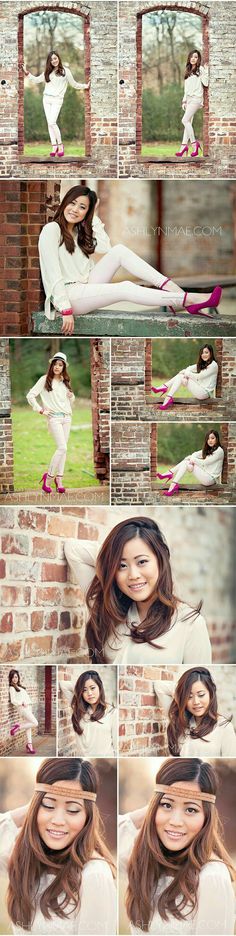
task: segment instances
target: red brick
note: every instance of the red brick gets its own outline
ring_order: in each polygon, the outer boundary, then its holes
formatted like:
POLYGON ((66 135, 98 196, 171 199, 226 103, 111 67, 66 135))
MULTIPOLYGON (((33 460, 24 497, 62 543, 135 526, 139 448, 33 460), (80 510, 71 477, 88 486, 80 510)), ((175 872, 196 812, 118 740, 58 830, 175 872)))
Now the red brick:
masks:
POLYGON ((32 554, 35 556, 45 558, 57 558, 57 545, 56 541, 51 539, 48 537, 34 537, 32 541, 32 554))
POLYGON ((42 512, 43 513, 37 513, 33 511, 29 510, 20 509, 19 512, 18 521, 20 528, 35 529, 43 531, 46 529, 46 514, 42 512))
POLYGON ((2 552, 10 554, 12 553, 22 555, 28 555, 29 551, 29 541, 27 536, 23 534, 21 536, 20 534, 10 535, 10 534, 2 537, 2 552))
POLYGON ((61 594, 59 589, 55 587, 56 588, 50 587, 38 587, 36 593, 35 604, 39 605, 43 605, 58 606, 61 602, 61 594))
POLYGON ((13 616, 11 612, 6 612, 1 619, 0 626, 0 630, 3 634, 5 632, 9 632, 13 630, 13 616))
POLYGON ((4 579, 5 578, 6 570, 6 566, 5 561, 0 559, 0 579, 4 579))
POLYGON ((44 615, 43 611, 33 611, 31 615, 31 630, 33 631, 37 631, 42 629, 43 628, 44 620, 44 615))
POLYGON ((55 629, 58 627, 58 613, 55 611, 50 612, 52 613, 45 614, 45 620, 44 624, 46 630, 50 630, 55 629))
POLYGON ((77 523, 75 519, 64 516, 62 514, 58 515, 53 514, 48 517, 47 532, 52 535, 64 537, 72 537, 72 538, 77 536, 77 523))
POLYGON ((52 638, 48 635, 46 636, 38 636, 30 637, 25 640, 24 653, 25 658, 31 658, 44 655, 49 656, 52 651, 52 638))
POLYGON ((1 662, 10 662, 15 661, 20 659, 21 651, 21 643, 22 642, 18 641, 10 644, 0 644, 0 658, 1 662))
POLYGON ((42 568, 42 581, 59 582, 65 582, 67 579, 67 569, 65 564, 49 563, 43 563, 42 568))
POLYGON ((7 605, 9 607, 14 606, 29 605, 31 597, 31 591, 30 587, 26 586, 25 587, 21 586, 13 587, 15 586, 2 586, 2 604, 3 606, 7 605))

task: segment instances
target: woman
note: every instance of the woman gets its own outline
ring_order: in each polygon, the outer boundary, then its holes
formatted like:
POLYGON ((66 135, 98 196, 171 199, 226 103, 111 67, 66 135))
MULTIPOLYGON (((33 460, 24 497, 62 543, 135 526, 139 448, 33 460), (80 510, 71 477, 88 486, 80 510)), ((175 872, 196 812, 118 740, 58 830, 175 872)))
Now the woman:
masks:
POLYGON ((220 715, 218 710, 216 686, 208 669, 201 666, 197 666, 183 673, 179 679, 175 688, 166 681, 154 680, 154 689, 158 699, 158 703, 168 718, 167 732, 169 751, 171 755, 187 757, 195 756, 220 757, 236 757, 236 738, 231 718, 220 715))
POLYGON ((171 496, 179 492, 179 482, 187 471, 192 472, 195 478, 204 486, 211 486, 217 484, 221 484, 224 458, 224 451, 221 445, 218 431, 211 430, 206 434, 202 450, 196 451, 186 457, 172 469, 165 473, 157 472, 157 477, 161 480, 171 480, 171 484, 168 491, 164 492, 165 496, 171 496))
POLYGON ((188 154, 188 145, 189 141, 193 148, 191 153, 191 157, 196 157, 202 148, 200 142, 195 137, 194 131, 192 126, 193 118, 199 109, 203 107, 203 87, 208 87, 208 68, 201 65, 201 54, 198 50, 194 50, 189 53, 186 65, 184 89, 184 96, 182 102, 182 106, 185 112, 182 121, 184 127, 184 131, 181 150, 174 155, 181 157, 188 154))
POLYGON ((174 376, 159 387, 152 386, 152 391, 157 394, 160 393, 166 396, 165 402, 159 406, 162 411, 173 406, 175 392, 182 386, 187 387, 194 398, 201 401, 210 398, 215 392, 217 382, 218 370, 218 365, 215 358, 212 345, 203 345, 200 349, 196 364, 188 366, 174 376))
POLYGON ((42 490, 49 494, 53 491, 50 485, 53 479, 58 493, 65 493, 65 488, 62 484, 69 436, 70 432, 72 411, 71 406, 75 399, 67 370, 67 356, 61 352, 57 352, 49 361, 48 373, 40 378, 27 394, 27 401, 36 412, 47 417, 48 430, 55 440, 57 448, 51 460, 48 471, 44 473, 42 479, 42 490), (41 396, 43 406, 38 405, 37 396, 41 396))
POLYGON ((201 604, 194 610, 174 595, 169 550, 160 529, 154 521, 145 517, 135 517, 118 523, 109 533, 96 556, 97 548, 94 543, 70 539, 65 544, 65 554, 72 572, 81 588, 86 592, 86 599, 89 615, 86 631, 87 646, 92 662, 113 663, 178 663, 211 662, 211 646, 204 618, 200 614, 201 604))
POLYGON ((21 684, 19 672, 13 668, 9 673, 9 691, 10 701, 17 711, 17 717, 20 718, 20 722, 17 721, 10 730, 11 737, 14 737, 18 732, 23 730, 26 731, 26 739, 27 737, 26 749, 27 753, 34 755, 36 752, 32 743, 32 727, 38 727, 38 722, 32 711, 32 705, 30 697, 24 686, 21 684))
POLYGON ((61 59, 57 52, 54 51, 48 54, 44 71, 39 76, 35 76, 27 70, 25 65, 22 66, 25 74, 33 83, 38 84, 45 81, 43 97, 43 106, 47 122, 52 149, 49 157, 64 156, 64 147, 62 143, 61 133, 57 121, 63 102, 66 90, 69 85, 78 90, 84 90, 89 88, 89 84, 82 84, 75 81, 70 70, 67 66, 63 66, 61 59))
POLYGON ((148 806, 121 817, 119 850, 122 868, 128 869, 128 888, 126 896, 126 907, 132 934, 144 932, 152 934, 180 934, 184 936, 195 934, 234 936, 234 894, 232 882, 235 878, 235 872, 228 854, 223 844, 221 825, 215 803, 217 791, 216 775, 212 765, 197 759, 167 759, 157 773, 153 795, 148 806))
POLYGON ((100 219, 94 212, 98 205, 96 193, 84 185, 77 185, 67 192, 55 214, 54 219, 43 227, 39 239, 39 255, 42 278, 46 296, 45 307, 45 316, 54 321, 57 313, 63 316, 62 334, 71 335, 74 329, 74 316, 83 315, 120 301, 130 301, 156 307, 167 303, 167 293, 170 304, 176 308, 185 308, 191 314, 202 314, 202 309, 214 307, 220 302, 222 289, 217 285, 211 294, 203 294, 200 303, 198 293, 186 293, 171 280, 166 278, 128 248, 121 244, 111 247, 109 238, 100 219), (145 279, 153 288, 142 286, 130 281, 111 283, 112 279, 121 265, 133 276, 145 279), (94 265, 91 257, 95 250, 106 255, 94 265))
POLYGON ((63 759, 51 758, 42 763, 37 774, 35 788, 31 803, 1 815, 0 866, 2 871, 8 869, 9 881, 7 900, 8 913, 12 924, 13 933, 22 934, 77 934, 115 934, 116 909, 115 888, 113 880, 114 868, 112 857, 103 840, 100 816, 96 803, 97 789, 97 775, 91 763, 77 759, 63 759))
POLYGON ((117 752, 117 712, 113 705, 106 702, 104 687, 100 675, 94 670, 89 670, 80 674, 74 687, 70 681, 60 682, 61 693, 69 703, 72 709, 72 724, 76 737, 77 753, 83 756, 114 757, 117 752))

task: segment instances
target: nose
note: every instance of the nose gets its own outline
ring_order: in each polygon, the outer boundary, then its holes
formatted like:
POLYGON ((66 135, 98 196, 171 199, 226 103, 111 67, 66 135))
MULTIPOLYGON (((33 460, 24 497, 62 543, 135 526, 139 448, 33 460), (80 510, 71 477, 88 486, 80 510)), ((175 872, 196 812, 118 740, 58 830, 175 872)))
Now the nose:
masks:
POLYGON ((169 823, 170 827, 172 826, 177 827, 180 829, 184 828, 183 827, 183 821, 182 817, 181 808, 176 806, 174 810, 172 811, 172 815, 169 823))
POLYGON ((141 578, 140 571, 136 565, 130 565, 130 566, 128 574, 129 580, 133 581, 134 580, 141 578))
POLYGON ((53 817, 52 820, 52 825, 59 826, 60 826, 60 828, 65 825, 65 820, 64 811, 63 807, 58 805, 58 806, 54 811, 53 817))

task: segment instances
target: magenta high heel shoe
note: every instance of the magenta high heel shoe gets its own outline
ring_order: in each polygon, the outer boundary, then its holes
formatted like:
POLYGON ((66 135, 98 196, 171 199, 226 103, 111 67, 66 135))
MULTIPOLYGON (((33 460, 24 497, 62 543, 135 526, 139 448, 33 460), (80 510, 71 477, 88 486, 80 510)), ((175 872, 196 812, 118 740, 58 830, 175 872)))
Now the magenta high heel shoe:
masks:
POLYGON ((175 153, 175 156, 180 157, 181 157, 186 153, 188 153, 188 147, 189 146, 185 145, 182 150, 175 153))
POLYGON ((56 486, 57 491, 60 495, 61 494, 65 493, 66 489, 65 487, 58 484, 58 482, 57 478, 61 476, 58 476, 54 478, 54 482, 56 486))
POLYGON ((27 743, 26 745, 26 749, 27 753, 31 754, 33 754, 31 755, 36 754, 36 750, 34 749, 32 744, 31 743, 27 743))
POLYGON ((199 148, 202 152, 202 148, 199 140, 196 140, 194 144, 196 149, 191 152, 191 157, 195 157, 198 156, 199 148))
POLYGON ((165 474, 159 473, 161 472, 156 473, 156 477, 157 477, 161 480, 171 480, 173 476, 173 473, 170 469, 169 472, 163 473, 165 474))
POLYGON ((55 150, 52 150, 49 155, 51 156, 49 157, 56 157, 54 156, 58 155, 58 147, 56 147, 55 150))
POLYGON ((169 497, 172 496, 174 494, 179 492, 179 484, 177 483, 175 483, 172 489, 172 490, 162 492, 165 494, 163 495, 169 497))
MULTIPOLYGON (((213 290, 208 300, 203 302, 191 304, 188 307, 186 304, 186 300, 188 293, 185 293, 183 303, 183 307, 187 310, 189 314, 201 314, 201 310, 205 308, 212 308, 217 307, 220 301, 222 293, 222 289, 218 284, 213 290)), ((212 315, 208 316, 207 313, 202 313, 207 317, 212 318, 212 315)))
POLYGON ((61 147, 57 149, 57 153, 58 157, 63 157, 64 155, 64 147, 62 143, 60 146, 61 147))
POLYGON ((174 401, 172 397, 168 397, 167 401, 162 404, 159 405, 159 409, 164 410, 172 406, 174 401))
POLYGON ((18 732, 20 728, 20 724, 18 723, 16 723, 10 730, 10 734, 12 737, 18 732))
POLYGON ((46 482, 48 474, 49 473, 45 472, 40 480, 40 483, 43 482, 42 487, 42 489, 44 492, 49 494, 52 493, 52 489, 48 486, 46 482))
POLYGON ((159 394, 159 392, 162 396, 167 390, 168 389, 166 385, 165 386, 164 384, 159 387, 152 386, 151 389, 155 394, 159 394))

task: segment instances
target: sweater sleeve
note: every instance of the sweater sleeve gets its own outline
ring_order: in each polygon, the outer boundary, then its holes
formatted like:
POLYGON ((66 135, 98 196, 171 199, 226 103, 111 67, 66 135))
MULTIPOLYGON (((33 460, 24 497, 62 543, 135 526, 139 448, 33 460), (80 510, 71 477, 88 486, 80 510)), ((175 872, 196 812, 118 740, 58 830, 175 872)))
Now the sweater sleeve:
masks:
POLYGON ((129 859, 132 852, 133 847, 138 834, 138 830, 134 824, 131 817, 129 813, 119 816, 119 866, 121 871, 126 872, 129 859))
POLYGON ((66 681, 60 680, 59 682, 59 686, 62 694, 65 699, 71 704, 74 692, 74 687, 72 682, 70 681, 66 681))
POLYGON ((166 680, 164 683, 160 680, 155 680, 153 683, 154 691, 156 695, 159 705, 159 706, 167 717, 169 710, 170 706, 173 699, 173 692, 174 692, 172 683, 169 685, 166 680))
POLYGON ((208 66, 200 66, 200 75, 201 81, 204 86, 204 87, 208 87, 209 81, 209 73, 208 66))
POLYGON ((33 409, 34 411, 39 412, 40 412, 42 408, 37 402, 37 398, 45 387, 45 383, 46 375, 43 375, 36 383, 27 394, 26 398, 29 404, 33 409))
POLYGON ((38 84, 44 81, 45 81, 45 77, 44 72, 39 75, 40 76, 34 76, 30 71, 26 77, 28 77, 32 83, 38 84))
POLYGON ((219 461, 220 464, 222 458, 222 464, 223 462, 224 454, 222 449, 219 446, 214 453, 211 454, 206 456, 206 457, 203 461, 207 464, 208 468, 213 464, 217 463, 219 461))
POLYGON ((59 312, 69 309, 71 305, 69 297, 61 271, 59 259, 60 229, 58 223, 53 221, 46 224, 41 231, 39 239, 39 255, 42 278, 46 295, 50 294, 51 299, 54 305, 59 312))
POLYGON ((185 664, 204 664, 211 663, 212 659, 211 645, 205 619, 200 613, 194 619, 189 618, 186 622, 187 627, 186 634, 186 639, 184 649, 184 657, 182 662, 185 664))
POLYGON ((15 843, 18 832, 19 831, 11 815, 10 810, 4 814, 0 814, 0 870, 4 872, 7 868, 9 859, 15 843))
POLYGON ((117 709, 115 708, 112 713, 111 721, 111 725, 112 743, 114 751, 114 756, 117 756, 117 726, 118 728, 117 721, 117 709))
POLYGON ((72 539, 66 539, 64 547, 65 555, 71 572, 75 581, 81 588, 84 593, 87 591, 93 579, 95 572, 95 567, 98 547, 97 543, 87 541, 72 539))
POLYGON ((110 866, 104 859, 92 859, 85 867, 82 874, 81 893, 81 903, 77 921, 76 936, 104 936, 109 936, 116 933, 117 901, 116 896, 116 889, 110 866))
POLYGON ((236 757, 236 737, 234 729, 232 722, 230 722, 221 727, 222 736, 221 749, 220 753, 221 757, 224 757, 228 758, 232 757, 236 757))
POLYGON ((95 251, 96 252, 103 254, 107 253, 111 246, 110 238, 109 237, 105 230, 105 226, 99 217, 95 214, 93 218, 92 226, 94 234, 96 238, 97 242, 96 246, 95 251))
POLYGON ((69 68, 67 67, 65 68, 66 76, 67 80, 69 85, 74 88, 78 90, 84 90, 87 86, 84 84, 76 81, 73 76, 69 68))
POLYGON ((195 925, 194 933, 198 936, 203 936, 207 933, 210 936, 233 936, 234 932, 234 897, 233 888, 228 869, 224 863, 220 861, 212 861, 200 871, 199 880, 198 905, 196 916, 194 919, 195 925))

